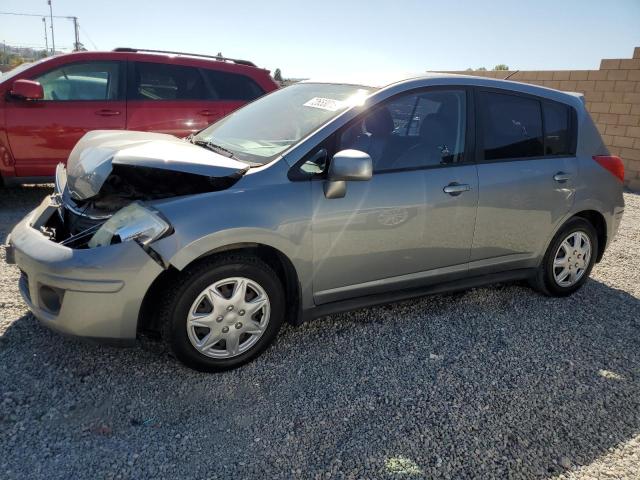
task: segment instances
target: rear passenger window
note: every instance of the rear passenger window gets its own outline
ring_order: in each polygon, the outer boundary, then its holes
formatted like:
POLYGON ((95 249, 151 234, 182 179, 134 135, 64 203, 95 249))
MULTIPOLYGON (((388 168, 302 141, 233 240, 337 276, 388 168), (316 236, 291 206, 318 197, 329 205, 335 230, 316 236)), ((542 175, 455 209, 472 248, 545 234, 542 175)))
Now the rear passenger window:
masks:
POLYGON ((264 94, 264 90, 257 85, 252 79, 243 75, 214 70, 203 70, 213 94, 213 98, 217 100, 235 100, 250 101, 255 99, 264 94))
POLYGON ((568 155, 572 153, 571 150, 570 134, 571 130, 570 123, 570 107, 554 102, 544 102, 543 107, 544 127, 545 131, 544 140, 544 152, 545 156, 563 155, 568 155))
POLYGON ((512 95, 487 92, 480 92, 480 103, 483 121, 484 160, 499 160, 515 158, 537 157, 543 155, 542 115, 539 101, 533 99, 512 95))
POLYGON ((136 62, 134 77, 134 98, 142 100, 203 100, 207 98, 207 94, 203 78, 197 68, 185 66, 154 63, 136 62))

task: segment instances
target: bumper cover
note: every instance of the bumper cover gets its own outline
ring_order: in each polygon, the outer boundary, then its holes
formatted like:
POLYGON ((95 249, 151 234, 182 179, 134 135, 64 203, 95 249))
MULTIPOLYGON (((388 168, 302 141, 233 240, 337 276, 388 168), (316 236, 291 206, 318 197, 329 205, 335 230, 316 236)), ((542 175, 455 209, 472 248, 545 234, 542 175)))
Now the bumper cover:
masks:
POLYGON ((10 235, 7 250, 8 260, 13 260, 23 273, 20 288, 23 299, 33 313, 45 326, 65 334, 107 341, 127 342, 135 340, 139 312, 145 294, 152 283, 163 270, 137 243, 131 242, 91 249, 73 249, 58 244, 50 240, 34 227, 43 223, 55 211, 48 198, 13 229, 10 235), (55 292, 60 301, 51 306, 51 292, 55 292))

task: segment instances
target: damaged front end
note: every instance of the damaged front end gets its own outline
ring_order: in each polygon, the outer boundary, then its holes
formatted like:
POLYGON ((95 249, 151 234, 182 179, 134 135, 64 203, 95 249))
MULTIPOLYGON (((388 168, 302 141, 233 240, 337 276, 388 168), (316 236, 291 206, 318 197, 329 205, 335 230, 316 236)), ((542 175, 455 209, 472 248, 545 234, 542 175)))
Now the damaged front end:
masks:
POLYGON ((55 190, 51 200, 58 211, 39 229, 53 241, 74 248, 91 248, 134 239, 143 246, 171 233, 171 227, 161 214, 143 203, 154 200, 224 190, 236 183, 249 168, 246 164, 232 160, 172 136, 142 132, 96 131, 85 135, 71 153, 66 169, 61 163, 57 168, 55 190))

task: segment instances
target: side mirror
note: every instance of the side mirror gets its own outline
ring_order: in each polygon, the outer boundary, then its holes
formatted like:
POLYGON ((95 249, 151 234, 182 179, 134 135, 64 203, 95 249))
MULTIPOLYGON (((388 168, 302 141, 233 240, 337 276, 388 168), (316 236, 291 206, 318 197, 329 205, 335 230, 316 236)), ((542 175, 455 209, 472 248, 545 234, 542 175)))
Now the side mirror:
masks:
POLYGON ((357 150, 349 149, 340 151, 333 156, 329 168, 327 176, 327 180, 324 185, 324 189, 325 197, 329 199, 334 198, 343 198, 346 193, 346 181, 367 181, 371 179, 373 170, 371 157, 367 153, 357 150))
POLYGON ((10 91, 10 95, 14 97, 26 100, 42 100, 44 97, 44 93, 42 85, 39 82, 25 79, 19 79, 14 82, 10 91))

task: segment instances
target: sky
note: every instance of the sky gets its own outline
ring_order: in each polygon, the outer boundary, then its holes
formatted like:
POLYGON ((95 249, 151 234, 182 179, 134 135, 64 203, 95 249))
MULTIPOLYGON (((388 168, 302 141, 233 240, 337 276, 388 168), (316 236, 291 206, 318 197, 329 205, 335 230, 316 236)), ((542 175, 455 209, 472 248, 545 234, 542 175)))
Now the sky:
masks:
MULTIPOLYGON (((448 0, 318 0, 313 2, 282 0, 257 1, 245 0, 220 1, 172 0, 52 0, 54 15, 78 16, 81 42, 90 50, 107 50, 123 46, 215 54, 220 51, 226 56, 247 59, 272 71, 279 67, 285 78, 316 77, 371 72, 402 73, 432 70, 460 70, 506 64, 513 70, 576 69, 597 69, 601 58, 631 58, 634 47, 640 46, 640 0, 448 0)), ((11 45, 44 46, 43 24, 41 18, 0 15, 0 39, 11 45)), ((0 0, 0 12, 48 14, 47 0, 0 0)), ((73 43, 73 28, 70 20, 54 19, 56 46, 70 48, 73 43)))

